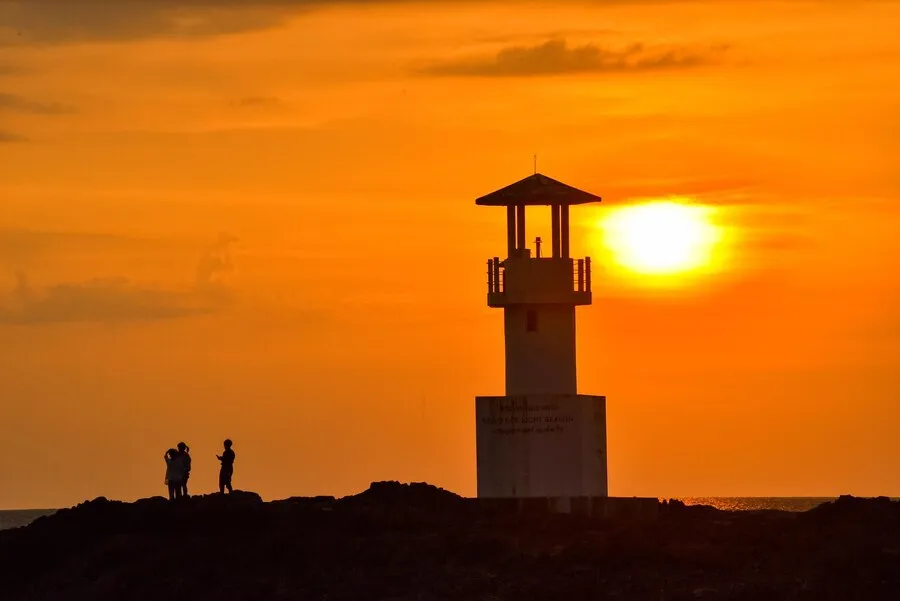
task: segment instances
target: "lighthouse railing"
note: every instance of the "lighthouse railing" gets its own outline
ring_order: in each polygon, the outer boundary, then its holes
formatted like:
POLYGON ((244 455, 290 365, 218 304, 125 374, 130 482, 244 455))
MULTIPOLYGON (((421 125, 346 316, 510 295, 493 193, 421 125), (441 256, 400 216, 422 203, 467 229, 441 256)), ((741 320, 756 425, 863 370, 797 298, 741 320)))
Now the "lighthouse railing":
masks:
MULTIPOLYGON (((577 304, 590 304, 592 275, 590 257, 578 259, 565 259, 556 257, 524 258, 525 261, 555 262, 569 261, 571 266, 570 284, 566 287, 564 275, 562 280, 556 278, 556 284, 548 288, 544 284, 530 292, 531 286, 527 286, 523 289, 519 283, 522 271, 517 262, 520 259, 509 259, 514 263, 516 283, 515 290, 511 292, 507 286, 507 264, 496 257, 487 260, 487 282, 488 304, 492 306, 502 306, 510 303, 533 302, 573 302, 577 304), (534 299, 528 302, 528 298, 534 299)), ((526 270, 534 275, 548 272, 543 268, 534 273, 530 268, 526 270)), ((544 276, 537 276, 540 281, 544 276)))
POLYGON ((575 291, 580 292, 591 292, 591 258, 588 257, 576 260, 573 266, 573 277, 575 284, 575 291))
POLYGON ((495 257, 487 261, 487 276, 488 292, 489 294, 502 293, 505 288, 505 270, 502 266, 502 263, 498 257, 495 257))

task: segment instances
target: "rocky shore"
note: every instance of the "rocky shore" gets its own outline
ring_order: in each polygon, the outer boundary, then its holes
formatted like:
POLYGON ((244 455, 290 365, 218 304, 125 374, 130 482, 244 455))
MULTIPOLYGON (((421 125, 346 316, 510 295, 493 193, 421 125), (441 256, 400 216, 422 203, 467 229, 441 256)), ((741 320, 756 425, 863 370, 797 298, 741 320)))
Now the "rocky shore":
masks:
POLYGON ((687 507, 678 502, 662 503, 656 521, 606 520, 538 511, 509 513, 425 484, 386 483, 376 483, 359 495, 342 498, 298 498, 265 503, 255 493, 198 497, 171 503, 159 497, 126 504, 100 498, 40 519, 26 527, 0 532, 0 598, 8 601, 153 600, 409 600, 576 600, 675 601, 693 599, 741 601, 875 601, 900 599, 900 502, 844 497, 804 513, 776 512, 725 512, 706 507, 687 507))

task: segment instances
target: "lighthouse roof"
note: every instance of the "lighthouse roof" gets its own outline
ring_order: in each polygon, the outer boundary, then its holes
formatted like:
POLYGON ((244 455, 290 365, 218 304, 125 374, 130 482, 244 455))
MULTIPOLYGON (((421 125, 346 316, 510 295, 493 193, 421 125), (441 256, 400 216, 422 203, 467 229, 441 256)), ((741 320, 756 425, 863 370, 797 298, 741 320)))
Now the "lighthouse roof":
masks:
POLYGON ((485 206, 535 205, 568 205, 583 204, 602 201, 600 197, 568 185, 539 173, 532 175, 489 194, 476 198, 476 205, 485 206))

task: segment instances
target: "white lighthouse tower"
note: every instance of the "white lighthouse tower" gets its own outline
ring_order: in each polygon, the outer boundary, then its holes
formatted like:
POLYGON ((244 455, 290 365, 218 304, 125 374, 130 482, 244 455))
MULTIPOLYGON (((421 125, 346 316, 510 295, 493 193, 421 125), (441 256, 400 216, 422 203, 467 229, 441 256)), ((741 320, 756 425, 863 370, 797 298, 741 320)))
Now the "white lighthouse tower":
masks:
POLYGON ((582 191, 538 173, 476 200, 477 205, 506 207, 507 229, 507 257, 488 259, 487 302, 490 307, 503 308, 505 340, 505 396, 476 396, 477 497, 594 497, 607 495, 606 417, 605 397, 578 394, 576 372, 576 306, 592 304, 590 258, 571 259, 569 248, 569 206, 602 201, 598 196, 582 191), (551 216, 550 252, 542 252, 540 237, 535 240, 535 250, 526 247, 525 218, 528 206, 550 206, 551 216))

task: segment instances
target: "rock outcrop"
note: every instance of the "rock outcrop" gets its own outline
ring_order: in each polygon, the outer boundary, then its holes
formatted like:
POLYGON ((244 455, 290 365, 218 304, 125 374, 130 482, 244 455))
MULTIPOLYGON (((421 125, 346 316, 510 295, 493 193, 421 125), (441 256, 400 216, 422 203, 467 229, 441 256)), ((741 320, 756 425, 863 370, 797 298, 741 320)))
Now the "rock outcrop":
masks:
POLYGON ((358 496, 298 498, 266 503, 253 493, 196 497, 171 503, 159 497, 126 504, 100 498, 40 519, 26 527, 0 532, 0 598, 10 601, 210 599, 223 600, 398 600, 607 599, 652 601, 715 600, 744 601, 875 601, 900 599, 900 502, 845 497, 805 513, 765 512, 733 513, 668 502, 655 522, 603 521, 576 515, 501 513, 427 484, 376 483, 358 496))

